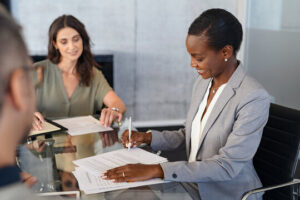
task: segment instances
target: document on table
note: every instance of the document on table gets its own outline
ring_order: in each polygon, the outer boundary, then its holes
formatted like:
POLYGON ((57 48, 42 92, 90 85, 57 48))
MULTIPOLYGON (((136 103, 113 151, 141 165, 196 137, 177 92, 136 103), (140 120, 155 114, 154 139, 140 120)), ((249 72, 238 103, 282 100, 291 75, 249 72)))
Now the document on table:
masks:
POLYGON ((100 125, 99 120, 98 120, 93 117, 89 115, 90 116, 85 116, 62 119, 56 120, 53 121, 67 128, 69 130, 67 131, 71 136, 87 134, 89 133, 100 132, 110 131, 114 129, 110 128, 111 127, 105 128, 105 127, 100 125))
POLYGON ((78 181, 80 189, 84 191, 86 194, 90 194, 103 192, 134 187, 163 183, 166 182, 161 179, 153 179, 145 181, 136 182, 130 183, 126 182, 120 183, 115 183, 110 180, 101 179, 100 175, 109 169, 128 164, 140 163, 145 164, 157 164, 167 162, 167 159, 138 148, 134 148, 129 151, 127 149, 123 149, 110 152, 78 160, 73 161, 74 164, 78 166, 73 173, 78 181))
POLYGON ((129 183, 127 182, 115 183, 110 180, 106 180, 102 179, 98 176, 96 176, 80 168, 76 168, 76 169, 73 173, 77 180, 79 185, 80 190, 83 190, 85 194, 92 194, 111 191, 116 190, 142 186, 149 185, 164 183, 163 179, 158 179, 158 178, 145 181, 133 182, 129 183))
POLYGON ((42 123, 42 130, 31 130, 29 136, 33 136, 40 135, 46 133, 51 133, 59 131, 64 131, 68 130, 64 127, 48 119, 45 119, 45 122, 42 123))
POLYGON ((51 132, 60 130, 61 128, 54 125, 46 121, 43 123, 42 124, 42 130, 31 130, 29 136, 37 135, 43 133, 51 132))

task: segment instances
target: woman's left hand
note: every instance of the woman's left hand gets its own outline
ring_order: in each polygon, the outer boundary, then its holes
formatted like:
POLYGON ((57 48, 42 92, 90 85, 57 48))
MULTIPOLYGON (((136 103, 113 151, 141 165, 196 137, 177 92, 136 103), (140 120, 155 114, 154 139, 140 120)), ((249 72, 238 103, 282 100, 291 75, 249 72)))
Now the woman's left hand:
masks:
POLYGON ((100 118, 99 121, 100 119, 100 124, 105 127, 107 127, 111 126, 112 123, 116 120, 118 120, 119 123, 122 119, 122 113, 119 112, 114 110, 111 108, 105 108, 103 109, 102 109, 100 118))
POLYGON ((131 182, 148 180, 154 178, 163 178, 164 176, 163 170, 159 164, 152 165, 136 164, 128 164, 123 166, 112 169, 105 172, 101 177, 102 178, 106 180, 112 180, 115 182, 131 182))

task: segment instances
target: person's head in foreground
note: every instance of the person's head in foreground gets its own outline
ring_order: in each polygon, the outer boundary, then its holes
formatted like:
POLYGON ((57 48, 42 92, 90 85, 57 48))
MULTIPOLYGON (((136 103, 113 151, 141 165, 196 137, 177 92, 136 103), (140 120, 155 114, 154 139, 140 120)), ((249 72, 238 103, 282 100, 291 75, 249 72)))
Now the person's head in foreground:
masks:
MULTIPOLYGON (((30 77, 31 65, 31 61, 28 56, 26 47, 20 32, 20 28, 9 15, 4 8, 0 4, 0 87, 0 167, 0 189, 13 183, 20 183, 21 179, 31 187, 38 180, 29 174, 20 171, 16 165, 16 150, 18 145, 25 142, 31 128, 33 117, 33 113, 35 109, 35 99, 34 88, 30 77)), ((6 191, 4 195, 1 192, 0 197, 5 199, 10 194, 15 194, 6 191)))
POLYGON ((4 137, 6 142, 2 145, 10 145, 22 142, 27 136, 31 127, 32 119, 33 113, 35 109, 35 98, 33 84, 30 77, 31 61, 27 54, 27 50, 20 32, 20 27, 15 23, 11 17, 7 15, 5 11, 1 8, 0 13, 0 87, 0 130, 1 132, 0 137, 4 137))

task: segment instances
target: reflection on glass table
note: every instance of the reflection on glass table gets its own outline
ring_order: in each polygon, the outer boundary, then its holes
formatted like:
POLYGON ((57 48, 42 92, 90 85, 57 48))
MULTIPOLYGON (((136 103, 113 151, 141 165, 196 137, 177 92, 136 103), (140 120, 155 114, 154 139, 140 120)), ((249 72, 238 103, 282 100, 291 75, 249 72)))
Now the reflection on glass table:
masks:
MULTIPOLYGON (((67 132, 62 132, 46 136, 42 135, 28 141, 28 143, 19 147, 17 161, 22 170, 27 172, 38 178, 38 183, 34 185, 33 190, 38 193, 43 193, 69 191, 80 191, 76 179, 72 173, 75 169, 76 166, 71 161, 123 148, 123 146, 119 138, 123 131, 116 127, 113 131, 75 136, 70 136, 67 132)), ((192 199, 181 184, 182 183, 168 183, 128 189, 114 191, 90 195, 86 195, 81 191, 81 199, 129 199, 133 198, 142 199, 192 199)))

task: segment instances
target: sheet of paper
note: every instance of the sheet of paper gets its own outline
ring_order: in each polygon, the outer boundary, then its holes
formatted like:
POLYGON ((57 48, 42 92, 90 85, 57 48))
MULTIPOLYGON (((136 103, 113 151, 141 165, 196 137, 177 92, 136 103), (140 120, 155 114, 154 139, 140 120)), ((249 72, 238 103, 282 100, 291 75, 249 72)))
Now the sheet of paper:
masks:
POLYGON ((42 130, 34 130, 30 131, 29 137, 30 136, 36 135, 38 134, 50 132, 60 130, 61 128, 54 125, 46 121, 42 124, 42 130))
POLYGON ((127 149, 122 149, 86 158, 74 161, 72 162, 78 166, 73 173, 78 181, 80 189, 84 191, 86 194, 90 194, 122 189, 141 186, 148 185, 163 183, 166 182, 161 179, 152 179, 150 180, 131 183, 123 182, 125 183, 115 183, 109 180, 101 179, 100 175, 109 169, 131 163, 156 164, 164 162, 167 162, 167 159, 138 148, 135 148, 128 151, 127 149))
POLYGON ((63 119, 55 120, 53 121, 67 128, 69 130, 67 131, 71 136, 87 134, 89 133, 100 132, 110 131, 114 129, 110 128, 111 127, 106 128, 100 125, 99 120, 98 120, 91 116, 83 116, 81 117, 76 117, 63 119))
POLYGON ((153 179, 145 181, 134 182, 130 183, 125 182, 119 183, 115 183, 109 180, 106 180, 102 179, 98 176, 96 176, 85 171, 80 168, 77 168, 73 173, 76 178, 77 179, 79 184, 80 190, 82 190, 87 194, 91 194, 104 192, 116 190, 142 186, 149 185, 164 183, 164 182, 166 182, 161 179, 153 179))
POLYGON ((160 163, 167 162, 167 159, 139 148, 134 148, 130 150, 124 149, 122 149, 118 150, 101 154, 94 156, 73 161, 74 164, 97 176, 101 175, 103 173, 109 169, 128 164, 140 163, 145 164, 156 164, 160 163))

